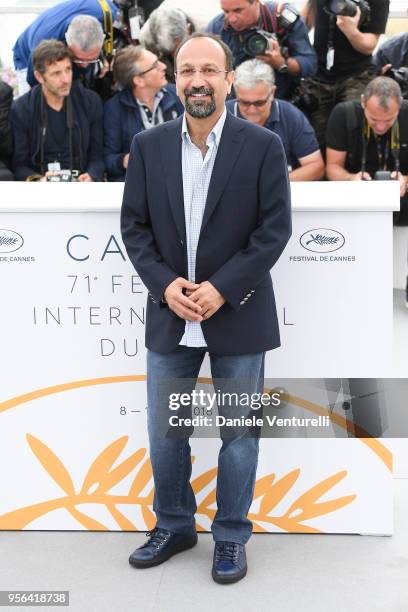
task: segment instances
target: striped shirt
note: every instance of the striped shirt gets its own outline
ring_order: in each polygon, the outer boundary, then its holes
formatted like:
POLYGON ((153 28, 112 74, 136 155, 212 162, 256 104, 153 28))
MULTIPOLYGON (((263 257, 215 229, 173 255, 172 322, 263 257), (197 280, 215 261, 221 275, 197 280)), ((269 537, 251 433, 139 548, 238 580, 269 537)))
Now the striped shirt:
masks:
MULTIPOLYGON (((188 276, 188 281, 195 282, 196 256, 200 232, 210 181, 226 117, 226 108, 207 137, 206 144, 208 148, 204 159, 198 147, 192 143, 188 130, 185 114, 183 118, 182 131, 182 168, 184 201, 185 221, 187 242, 188 276)), ((190 347, 206 347, 206 342, 199 322, 191 321, 186 321, 184 334, 179 344, 190 347)))

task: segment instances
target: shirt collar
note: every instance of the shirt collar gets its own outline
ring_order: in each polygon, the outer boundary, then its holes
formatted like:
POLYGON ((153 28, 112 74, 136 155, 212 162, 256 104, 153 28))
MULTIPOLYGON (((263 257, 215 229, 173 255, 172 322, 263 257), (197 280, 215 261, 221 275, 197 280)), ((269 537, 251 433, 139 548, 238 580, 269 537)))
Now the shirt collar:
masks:
MULTIPOLYGON (((161 101, 164 95, 164 89, 160 89, 155 95, 154 100, 155 107, 157 103, 161 101)), ((140 108, 146 105, 142 102, 136 97, 135 99, 140 108)))
POLYGON ((267 121, 266 124, 278 122, 280 121, 280 111, 279 104, 278 100, 274 99, 271 106, 271 111, 267 121))
MULTIPOLYGON (((206 144, 208 145, 215 141, 216 146, 218 147, 221 137, 223 128, 225 123, 227 112, 226 107, 224 107, 224 110, 219 119, 212 129, 209 135, 208 135, 206 144)), ((181 132, 183 140, 187 139, 191 142, 190 136, 188 132, 186 117, 185 112, 183 116, 182 128, 182 132, 181 132)))

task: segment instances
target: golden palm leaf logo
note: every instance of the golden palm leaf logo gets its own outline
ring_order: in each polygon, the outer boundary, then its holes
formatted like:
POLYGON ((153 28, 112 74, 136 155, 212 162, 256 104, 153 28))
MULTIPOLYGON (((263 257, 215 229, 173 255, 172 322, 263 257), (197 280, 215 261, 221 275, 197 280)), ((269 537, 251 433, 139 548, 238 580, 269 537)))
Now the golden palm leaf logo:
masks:
MULTIPOLYGON (((100 504, 104 506, 116 522, 118 529, 125 531, 136 531, 137 527, 118 509, 118 505, 139 505, 146 529, 152 529, 156 521, 151 508, 154 491, 150 459, 146 455, 146 448, 141 448, 118 463, 128 441, 128 436, 119 437, 101 451, 90 466, 80 488, 76 490, 73 480, 68 470, 56 454, 43 442, 31 434, 27 434, 27 441, 32 453, 64 494, 60 497, 25 507, 0 515, 0 529, 11 530, 21 530, 37 519, 54 510, 65 508, 78 523, 87 530, 108 531, 108 527, 77 508, 83 504, 100 504), (127 495, 115 495, 110 491, 133 472, 133 478, 127 495)), ((341 471, 318 483, 295 500, 283 514, 277 515, 273 512, 300 478, 301 470, 296 469, 277 480, 275 474, 263 476, 255 483, 254 500, 260 500, 258 512, 248 514, 254 525, 254 531, 268 531, 262 524, 273 524, 286 531, 293 532, 321 533, 321 531, 306 524, 305 521, 336 511, 350 503, 357 497, 353 494, 321 502, 320 498, 331 490, 347 475, 347 471, 341 471)), ((212 520, 216 511, 213 507, 216 501, 216 482, 217 468, 213 468, 201 474, 192 481, 192 486, 196 495, 211 486, 210 491, 198 505, 197 514, 212 520)), ((198 522, 197 527, 199 531, 206 531, 198 522)))

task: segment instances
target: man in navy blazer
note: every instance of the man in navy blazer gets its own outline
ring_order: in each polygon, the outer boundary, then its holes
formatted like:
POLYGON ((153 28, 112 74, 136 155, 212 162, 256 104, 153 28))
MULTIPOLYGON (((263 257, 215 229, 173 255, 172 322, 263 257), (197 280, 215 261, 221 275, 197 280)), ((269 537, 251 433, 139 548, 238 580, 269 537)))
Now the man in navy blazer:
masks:
MULTIPOLYGON (((154 507, 157 523, 146 544, 132 553, 129 560, 134 567, 151 567, 198 543, 194 515, 197 506, 190 483, 191 467, 189 436, 192 432, 188 421, 174 427, 174 414, 168 400, 193 389, 205 354, 209 353, 213 378, 222 391, 239 388, 249 394, 263 392, 264 352, 280 345, 278 322, 270 271, 282 252, 291 234, 290 197, 286 160, 280 139, 274 133, 235 117, 225 110, 225 100, 233 84, 232 56, 228 47, 215 35, 195 33, 180 46, 176 59, 176 84, 178 94, 185 108, 184 116, 137 135, 132 142, 122 208, 122 235, 130 259, 148 290, 146 329, 148 397, 148 429, 155 487, 154 507), (170 389, 163 391, 164 381, 171 381, 170 389)), ((215 542, 212 576, 219 583, 234 582, 244 577, 247 569, 245 546, 253 530, 247 515, 253 498, 259 443, 259 429, 240 428, 228 433, 222 427, 217 480, 217 511, 211 528, 215 542)), ((176 410, 180 423, 191 408, 176 410)), ((218 404, 219 413, 231 414, 226 407, 218 404)), ((241 406, 236 405, 231 407, 236 415, 241 406)))

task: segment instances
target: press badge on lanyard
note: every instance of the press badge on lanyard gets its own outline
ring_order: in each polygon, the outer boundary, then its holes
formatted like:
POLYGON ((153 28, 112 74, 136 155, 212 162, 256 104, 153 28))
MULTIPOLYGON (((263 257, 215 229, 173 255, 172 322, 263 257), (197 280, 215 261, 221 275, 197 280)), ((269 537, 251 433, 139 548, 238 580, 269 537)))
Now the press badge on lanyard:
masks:
POLYGON ((331 70, 334 64, 334 49, 333 47, 329 47, 326 58, 326 68, 328 71, 331 70))

